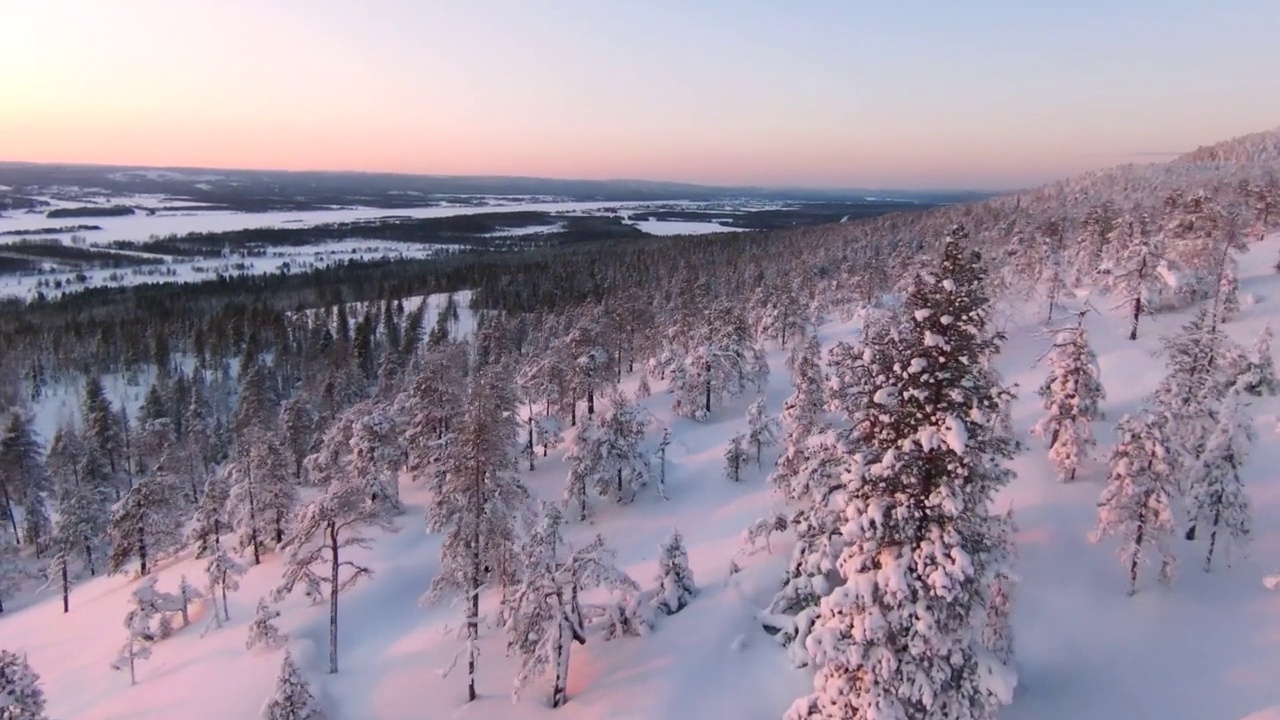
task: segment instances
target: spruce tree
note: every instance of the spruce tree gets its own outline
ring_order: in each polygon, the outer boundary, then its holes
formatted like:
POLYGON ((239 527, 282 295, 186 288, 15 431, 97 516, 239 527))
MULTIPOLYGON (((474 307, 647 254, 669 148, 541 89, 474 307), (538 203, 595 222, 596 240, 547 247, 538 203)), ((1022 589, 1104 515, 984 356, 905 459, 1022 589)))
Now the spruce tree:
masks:
POLYGON ((112 551, 108 559, 108 574, 117 574, 132 560, 137 559, 139 575, 147 575, 156 560, 177 547, 181 543, 182 508, 175 503, 181 495, 170 476, 163 474, 148 474, 137 481, 113 509, 107 529, 112 545, 112 551))
POLYGON ((47 493, 51 490, 45 469, 42 450, 34 434, 29 417, 25 412, 17 411, 11 414, 6 430, 0 440, 0 500, 9 529, 15 542, 21 543, 25 538, 28 543, 36 545, 38 550, 50 531, 49 515, 45 505, 47 493), (17 518, 19 508, 24 512, 25 533, 19 530, 17 518))
POLYGON ((7 650, 0 650, 0 718, 7 720, 48 720, 45 707, 46 703, 39 676, 30 666, 25 657, 7 650))
POLYGON ((281 632, 273 622, 280 616, 280 612, 270 605, 265 597, 261 597, 257 605, 254 618, 250 623, 246 645, 246 649, 252 649, 261 645, 268 649, 274 649, 280 647, 288 640, 288 636, 281 632))
POLYGON ((749 459, 749 455, 746 445, 746 436, 740 433, 732 436, 724 454, 725 466, 724 473, 726 478, 734 482, 740 482, 743 469, 749 459))
POLYGON ((675 614, 684 608, 698 592, 688 562, 688 555, 681 534, 676 529, 661 546, 658 562, 658 569, 656 579, 657 587, 654 597, 655 608, 664 615, 675 614))
POLYGON ((1256 338, 1245 365, 1237 381, 1243 391, 1255 396, 1275 396, 1280 389, 1280 381, 1276 377, 1273 358, 1271 352, 1272 331, 1268 323, 1256 338))
POLYGON ((324 716, 320 710, 307 682, 302 676, 287 649, 282 660, 273 695, 264 705, 261 716, 262 720, 323 720, 324 716))
POLYGON ((1046 440, 1049 446, 1049 456, 1057 468, 1059 479, 1065 482, 1074 480, 1081 465, 1087 458, 1095 442, 1092 430, 1092 423, 1105 417, 1100 406, 1105 397, 1096 356, 1089 345, 1086 332, 1081 324, 1059 333, 1049 354, 1050 374, 1038 389, 1046 414, 1032 430, 1033 434, 1046 440))
POLYGON ((1177 490, 1171 459, 1175 452, 1165 418, 1147 413, 1137 416, 1124 416, 1117 427, 1118 440, 1111 452, 1110 461, 1111 472, 1098 504, 1098 525, 1091 537, 1094 542, 1113 535, 1120 541, 1119 558, 1128 570, 1128 595, 1136 593, 1139 568, 1150 545, 1154 547, 1161 560, 1160 581, 1167 584, 1172 582, 1175 559, 1170 542, 1174 532, 1174 506, 1177 490))
POLYGON ((1187 512, 1195 527, 1207 533, 1208 543, 1204 566, 1206 573, 1210 570, 1220 534, 1237 546, 1248 540, 1251 528, 1251 504, 1242 483, 1240 474, 1256 436, 1252 420, 1237 391, 1232 390, 1223 401, 1218 413, 1218 424, 1209 437, 1199 461, 1192 466, 1186 489, 1187 512))
POLYGON ((1019 447, 1010 434, 1007 408, 1011 395, 989 364, 1004 337, 988 329, 989 306, 980 256, 967 247, 967 232, 957 227, 948 238, 937 270, 918 273, 907 282, 892 361, 880 374, 887 382, 872 395, 878 409, 863 458, 843 475, 843 494, 832 498, 842 506, 841 551, 836 565, 846 585, 823 598, 806 643, 818 668, 813 694, 794 703, 788 719, 874 717, 889 720, 936 717, 964 720, 989 718, 1011 700, 1012 670, 985 649, 976 619, 986 610, 990 583, 1004 556, 1000 525, 988 509, 993 496, 1012 476, 1002 465, 1019 447))
POLYGON ((760 397, 749 407, 747 415, 748 425, 747 444, 754 449, 758 468, 762 463, 762 457, 764 448, 772 446, 778 442, 778 422, 767 414, 764 398, 760 397))
POLYGON ((481 366, 473 373, 467 391, 464 414, 459 418, 442 464, 445 470, 435 501, 429 507, 427 519, 428 530, 446 533, 441 548, 441 567, 424 599, 431 602, 458 593, 466 599, 464 629, 468 659, 468 701, 474 701, 480 625, 480 592, 489 582, 507 588, 515 582, 518 523, 527 513, 528 493, 518 478, 516 466, 519 430, 515 413, 515 397, 504 365, 481 366))

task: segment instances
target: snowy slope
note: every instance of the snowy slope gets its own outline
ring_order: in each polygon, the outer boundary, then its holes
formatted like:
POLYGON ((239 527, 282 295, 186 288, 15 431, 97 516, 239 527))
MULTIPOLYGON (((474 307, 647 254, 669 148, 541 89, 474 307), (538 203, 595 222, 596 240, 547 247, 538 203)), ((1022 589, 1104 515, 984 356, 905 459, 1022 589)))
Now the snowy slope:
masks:
MULTIPOLYGON (((571 530, 579 540, 601 531, 618 552, 621 565, 645 586, 652 586, 658 546, 674 526, 684 533, 700 594, 686 610, 660 621, 651 636, 607 642, 594 638, 572 654, 568 705, 554 712, 544 707, 546 690, 531 690, 514 706, 509 695, 514 670, 500 629, 486 628, 482 644, 479 702, 466 705, 464 675, 439 676, 458 650, 459 607, 421 607, 416 603, 437 571, 439 540, 422 529, 426 494, 409 483, 403 490, 408 509, 394 534, 380 534, 368 558, 377 576, 343 598, 340 638, 342 673, 324 676, 327 611, 295 596, 285 602, 280 625, 333 720, 433 718, 595 719, 612 718, 776 718, 811 685, 809 671, 790 669, 784 654, 753 618, 772 596, 789 548, 775 540, 773 552, 742 559, 743 572, 728 579, 728 566, 747 524, 779 506, 762 483, 768 466, 737 486, 722 477, 722 454, 729 436, 745 427, 746 397, 701 423, 671 417, 669 397, 660 391, 645 403, 673 432, 666 502, 649 491, 628 508, 602 506, 592 525, 571 530)), ((1261 577, 1280 568, 1280 452, 1274 433, 1280 399, 1260 398, 1251 407, 1260 437, 1244 474, 1255 506, 1255 542, 1248 556, 1206 574, 1200 570, 1201 546, 1179 541, 1180 572, 1172 589, 1157 586, 1148 567, 1136 597, 1125 597, 1126 577, 1110 546, 1088 543, 1105 469, 1096 463, 1074 484, 1060 485, 1042 447, 1028 432, 1040 415, 1034 391, 1046 370, 1034 364, 1049 342, 1036 321, 1013 317, 1001 366, 1008 381, 1020 384, 1014 424, 1029 448, 1013 464, 1019 476, 998 502, 1017 512, 1020 585, 1015 620, 1020 681, 1015 703, 1001 716, 1013 720, 1139 719, 1164 720, 1235 720, 1273 717, 1280 695, 1273 678, 1280 667, 1280 594, 1263 589, 1261 577)), ((279 582, 279 558, 272 556, 246 576, 231 602, 232 624, 200 638, 205 611, 198 611, 194 626, 155 646, 153 658, 140 664, 138 686, 107 667, 125 636, 121 622, 132 583, 123 577, 93 579, 74 590, 70 616, 53 597, 0 618, 0 647, 25 652, 45 681, 52 716, 68 720, 253 718, 270 690, 281 652, 244 651, 245 630, 256 601, 279 582)), ((1175 331, 1188 314, 1144 318, 1140 341, 1127 342, 1125 319, 1113 313, 1087 320, 1107 390, 1107 422, 1098 427, 1100 458, 1113 438, 1112 425, 1155 387, 1164 369, 1150 354, 1160 334, 1175 331)), ((1280 277, 1270 267, 1280 248, 1279 234, 1257 244, 1241 262, 1242 291, 1257 297, 1226 330, 1246 347, 1268 320, 1280 326, 1280 277)), ((559 498, 566 468, 555 452, 524 478, 540 497, 559 498)), ((790 389, 780 353, 774 352, 766 399, 776 414, 790 389)), ((201 563, 184 560, 161 566, 160 588, 173 589, 182 573, 195 581, 201 563)), ((821 334, 825 346, 856 333, 854 323, 830 323, 821 334)))

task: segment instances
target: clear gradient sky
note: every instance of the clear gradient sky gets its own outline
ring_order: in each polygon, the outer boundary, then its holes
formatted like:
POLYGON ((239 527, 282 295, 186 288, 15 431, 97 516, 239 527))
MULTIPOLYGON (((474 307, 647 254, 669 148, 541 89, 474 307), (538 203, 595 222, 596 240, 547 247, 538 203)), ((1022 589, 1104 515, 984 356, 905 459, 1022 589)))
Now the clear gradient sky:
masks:
POLYGON ((145 165, 661 179, 710 183, 850 187, 1011 188, 1097 167, 1136 161, 1280 125, 1280 0, 801 0, 80 0, 0 0, 0 159, 145 165))

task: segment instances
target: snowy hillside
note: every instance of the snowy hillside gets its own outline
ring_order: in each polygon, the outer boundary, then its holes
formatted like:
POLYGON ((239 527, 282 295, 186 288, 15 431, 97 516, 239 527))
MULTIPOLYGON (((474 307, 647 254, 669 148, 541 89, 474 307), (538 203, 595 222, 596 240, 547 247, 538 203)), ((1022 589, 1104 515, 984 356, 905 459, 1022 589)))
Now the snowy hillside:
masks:
POLYGON ((1254 133, 1198 148, 1177 158, 1174 162, 1180 164, 1255 163, 1280 163, 1280 127, 1262 132, 1254 133))
MULTIPOLYGON (((658 618, 651 634, 608 641, 594 635, 571 655, 567 706, 548 710, 549 681, 536 683, 513 705, 511 691, 515 668, 500 627, 482 628, 478 702, 466 704, 464 669, 440 676, 460 650, 461 605, 418 605, 439 569, 440 537, 423 530, 429 496, 424 486, 404 482, 396 533, 372 532, 373 549, 355 553, 375 574, 342 598, 340 623, 341 673, 326 675, 327 607, 309 605, 299 592, 282 602, 279 628, 289 636, 288 646, 331 719, 466 718, 778 718, 812 684, 810 669, 795 669, 756 618, 776 590, 790 548, 775 537, 771 552, 741 555, 741 531, 783 505, 763 484, 775 452, 766 452, 764 471, 749 464, 739 485, 724 478, 724 452, 731 436, 745 429, 748 398, 737 399, 702 423, 672 416, 670 397, 658 386, 644 403, 675 438, 668 454, 666 501, 647 490, 630 506, 601 505, 589 525, 570 524, 569 537, 579 546, 599 532, 618 553, 618 564, 646 588, 653 588, 659 547, 675 527, 683 533, 699 594, 678 614, 658 618), (743 572, 728 576, 735 556, 743 572)), ((1047 372, 1039 358, 1050 345, 1035 307, 1009 308, 1008 341, 997 365, 1020 392, 1012 412, 1016 433, 1028 446, 1012 465, 1018 476, 996 504, 1016 511, 1019 588, 1014 622, 1019 680, 1015 702, 1000 716, 1008 719, 1149 718, 1163 720, 1234 720, 1265 716, 1280 700, 1273 678, 1280 665, 1280 595, 1263 589, 1262 576, 1280 568, 1280 455, 1273 440, 1280 401, 1255 397, 1248 409, 1260 438, 1242 474, 1255 507, 1255 537, 1248 554, 1202 573, 1203 544, 1177 540, 1178 578, 1170 589, 1154 583, 1154 569, 1144 567, 1136 596, 1125 597, 1127 578, 1109 543, 1089 543, 1106 468, 1096 460, 1071 484, 1059 484, 1041 442, 1028 434, 1042 414, 1035 391, 1047 372)), ((195 720, 255 717, 271 691, 282 650, 244 649, 255 605, 281 582, 282 558, 270 553, 230 595, 230 622, 203 635, 213 612, 206 603, 194 606, 190 626, 154 646, 152 658, 137 662, 138 685, 108 667, 127 638, 122 623, 135 582, 121 576, 94 579, 74 587, 66 616, 54 591, 45 590, 40 601, 0 617, 0 647, 25 654, 44 682, 51 717, 73 720, 180 717, 195 720)), ((1086 319, 1107 392, 1097 456, 1105 459, 1116 419, 1137 409, 1164 374, 1162 361, 1151 356, 1160 334, 1171 333, 1191 316, 1186 312, 1145 319, 1141 340, 1129 343, 1127 320, 1116 311, 1086 319)), ((1239 263, 1244 309, 1225 330, 1246 348, 1267 323, 1280 325, 1280 276, 1270 267, 1280 249, 1280 234, 1252 246, 1239 263)), ((559 449, 522 476, 536 497, 559 500, 567 469, 559 449)), ((790 388, 781 350, 773 349, 765 398, 769 412, 777 414, 790 388)), ((203 578, 204 560, 178 559, 160 564, 158 588, 173 592, 181 577, 203 578)), ((857 337, 857 323, 832 321, 820 328, 823 347, 857 337)), ((493 618, 495 598, 486 596, 484 612, 493 618)))

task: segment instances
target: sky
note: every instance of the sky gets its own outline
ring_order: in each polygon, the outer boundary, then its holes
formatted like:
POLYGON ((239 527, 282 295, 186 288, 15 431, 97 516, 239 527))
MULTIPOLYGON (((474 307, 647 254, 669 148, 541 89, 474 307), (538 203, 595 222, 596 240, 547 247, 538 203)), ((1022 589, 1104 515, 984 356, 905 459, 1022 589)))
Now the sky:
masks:
POLYGON ((1010 189, 1109 165, 1157 160, 1205 144, 1280 125, 1278 0, 979 0, 951 1, 763 0, 192 0, 0 0, 0 160, 203 167, 668 180, 716 184, 843 188, 1010 189))

